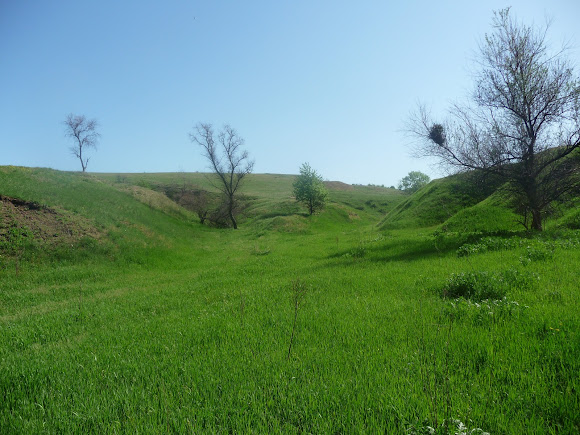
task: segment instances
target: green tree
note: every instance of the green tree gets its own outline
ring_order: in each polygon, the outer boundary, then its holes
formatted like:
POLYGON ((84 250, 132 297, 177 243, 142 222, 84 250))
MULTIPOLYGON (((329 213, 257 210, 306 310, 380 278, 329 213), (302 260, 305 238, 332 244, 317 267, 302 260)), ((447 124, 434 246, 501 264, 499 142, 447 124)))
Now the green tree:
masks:
POLYGON ((300 175, 297 176, 293 184, 293 193, 297 201, 303 203, 307 208, 310 215, 317 211, 321 210, 324 206, 326 202, 328 194, 327 190, 324 185, 322 177, 313 169, 312 169, 308 163, 304 163, 300 168, 300 175))
POLYGON ((398 189, 410 193, 414 193, 422 187, 428 184, 430 180, 429 176, 419 171, 411 171, 408 175, 401 179, 398 185, 398 189))

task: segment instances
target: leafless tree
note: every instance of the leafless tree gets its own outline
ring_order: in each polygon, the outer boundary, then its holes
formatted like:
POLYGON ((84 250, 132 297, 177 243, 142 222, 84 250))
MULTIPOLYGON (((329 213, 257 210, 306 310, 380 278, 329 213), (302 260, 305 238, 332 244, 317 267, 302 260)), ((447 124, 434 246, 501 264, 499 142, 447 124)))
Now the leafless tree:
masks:
POLYGON ((503 178, 524 217, 531 216, 531 229, 542 231, 546 211, 554 201, 563 199, 572 191, 580 187, 578 149, 580 145, 580 84, 567 57, 565 47, 554 53, 549 50, 546 38, 549 27, 535 28, 520 23, 511 16, 508 8, 494 13, 492 34, 486 35, 478 49, 478 71, 475 77, 475 88, 468 103, 452 105, 448 121, 434 122, 425 107, 421 105, 409 118, 409 130, 417 140, 417 153, 424 156, 434 156, 444 164, 459 171, 476 169, 503 178))
POLYGON ((89 148, 96 149, 98 140, 100 135, 97 131, 98 123, 96 119, 89 120, 83 115, 77 115, 69 114, 64 122, 66 128, 65 135, 73 139, 74 145, 70 147, 71 153, 80 160, 83 172, 85 172, 90 158, 82 154, 89 148))
POLYGON ((216 177, 215 187, 219 189, 223 194, 225 210, 234 229, 238 228, 235 214, 237 207, 237 194, 244 178, 252 172, 254 162, 250 160, 247 151, 241 149, 244 141, 231 126, 225 125, 216 136, 212 125, 208 123, 198 123, 190 135, 191 141, 202 147, 204 151, 204 155, 208 160, 212 171, 216 177))
POLYGON ((198 216, 202 225, 203 225, 210 215, 211 204, 207 192, 203 190, 195 188, 191 183, 184 183, 180 189, 177 200, 180 205, 195 212, 198 216))

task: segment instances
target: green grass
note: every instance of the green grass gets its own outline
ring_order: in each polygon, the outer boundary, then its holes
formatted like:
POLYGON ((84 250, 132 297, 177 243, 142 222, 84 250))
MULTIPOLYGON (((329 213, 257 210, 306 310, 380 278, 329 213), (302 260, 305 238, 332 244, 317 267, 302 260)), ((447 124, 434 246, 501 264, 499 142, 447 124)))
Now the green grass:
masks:
MULTIPOLYGON (((67 210, 91 222, 105 234, 101 240, 60 252, 57 248, 28 257, 17 272, 10 256, 2 256, 0 304, 0 433, 224 433, 399 433, 444 425, 446 419, 459 419, 470 429, 479 428, 491 433, 572 433, 580 431, 580 325, 577 284, 580 280, 580 234, 570 231, 523 238, 521 234, 489 235, 491 214, 480 212, 475 228, 466 217, 456 217, 461 224, 446 231, 400 224, 403 229, 378 230, 381 204, 393 211, 402 195, 368 187, 331 191, 331 203, 324 212, 309 218, 289 200, 292 176, 253 175, 244 191, 251 198, 250 212, 238 231, 206 228, 186 213, 178 214, 153 193, 145 202, 126 191, 130 182, 153 187, 171 184, 184 174, 138 174, 118 183, 115 176, 77 174, 38 169, 0 168, 0 193, 67 210), (455 274, 501 277, 494 283, 506 296, 500 301, 444 298, 442 290, 455 274), (291 299, 295 280, 305 283, 306 293, 297 313, 291 299), (457 255, 465 244, 472 245, 469 255, 457 255), (288 353, 295 318, 296 326, 290 357, 288 353)), ((409 221, 432 222, 415 214, 409 221)), ((201 180, 202 174, 186 174, 201 180)))
POLYGON ((430 227, 442 223, 451 218, 464 209, 475 205, 489 197, 493 192, 494 184, 490 182, 483 184, 469 174, 463 174, 434 180, 410 196, 404 201, 400 203, 384 217, 381 223, 382 229, 430 227))

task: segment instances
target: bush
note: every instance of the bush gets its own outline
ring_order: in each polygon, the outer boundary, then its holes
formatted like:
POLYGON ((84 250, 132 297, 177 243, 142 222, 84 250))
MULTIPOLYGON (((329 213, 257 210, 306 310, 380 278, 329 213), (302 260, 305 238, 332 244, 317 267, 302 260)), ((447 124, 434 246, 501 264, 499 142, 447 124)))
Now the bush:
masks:
POLYGON ((448 279, 442 290, 442 296, 445 298, 457 298, 461 297, 478 301, 486 299, 501 299, 506 295, 507 291, 503 281, 495 274, 484 272, 470 272, 466 273, 452 274, 448 279))
POLYGON ((440 293, 443 298, 465 298, 473 301, 492 300, 497 300, 505 298, 507 293, 512 289, 523 290, 532 289, 536 287, 540 277, 532 273, 523 273, 515 269, 510 269, 500 273, 492 273, 483 271, 471 272, 455 273, 450 276, 442 287, 440 293))
POLYGON ((520 305, 517 301, 509 300, 506 297, 502 299, 484 300, 477 302, 462 298, 451 301, 449 301, 442 311, 443 318, 455 321, 460 321, 479 326, 483 326, 504 321, 505 320, 520 316, 530 306, 524 305, 520 305))
POLYGON ((524 239, 514 238, 492 237, 484 237, 476 243, 471 244, 469 243, 463 244, 457 251, 457 256, 462 257, 480 253, 514 249, 522 245, 525 241, 524 239))

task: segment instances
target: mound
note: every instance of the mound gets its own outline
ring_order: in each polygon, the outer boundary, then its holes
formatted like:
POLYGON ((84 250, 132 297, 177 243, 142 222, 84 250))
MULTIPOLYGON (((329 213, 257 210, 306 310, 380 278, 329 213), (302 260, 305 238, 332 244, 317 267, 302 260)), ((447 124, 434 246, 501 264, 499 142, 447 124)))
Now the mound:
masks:
POLYGON ((449 231, 458 232, 493 232, 507 230, 511 231, 520 230, 523 228, 519 221, 519 217, 506 207, 491 204, 488 198, 487 199, 471 207, 461 210, 449 219, 444 222, 441 227, 449 231))
POLYGON ((427 227, 442 224, 461 210, 473 206, 486 198, 496 190, 498 185, 488 180, 484 183, 476 177, 476 174, 464 173, 435 180, 415 193, 388 213, 381 224, 382 229, 400 228, 427 227))
POLYGON ((58 244, 71 244, 86 236, 97 238, 101 235, 89 222, 77 216, 32 202, 0 195, 0 247, 13 248, 13 244, 17 243, 15 238, 20 237, 43 244, 53 245, 58 244))

